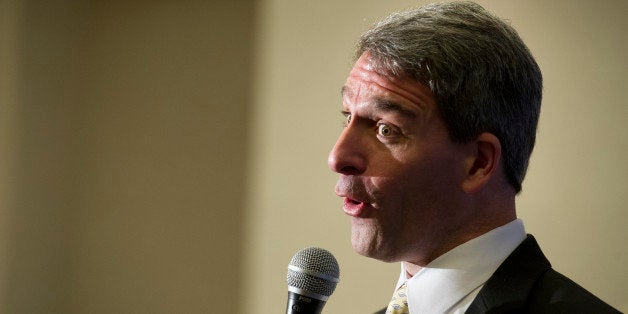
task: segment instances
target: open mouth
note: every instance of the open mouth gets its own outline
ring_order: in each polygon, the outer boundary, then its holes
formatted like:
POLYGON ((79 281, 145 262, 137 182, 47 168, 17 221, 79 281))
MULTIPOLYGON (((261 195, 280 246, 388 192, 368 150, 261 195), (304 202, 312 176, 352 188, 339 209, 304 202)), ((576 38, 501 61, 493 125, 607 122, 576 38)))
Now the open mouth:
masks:
POLYGON ((351 204, 358 205, 362 203, 363 202, 358 201, 353 199, 347 198, 347 202, 351 204))
POLYGON ((369 207, 367 203, 363 202, 353 199, 347 197, 345 199, 343 208, 346 214, 347 214, 354 217, 358 217, 363 216, 368 208, 369 207))

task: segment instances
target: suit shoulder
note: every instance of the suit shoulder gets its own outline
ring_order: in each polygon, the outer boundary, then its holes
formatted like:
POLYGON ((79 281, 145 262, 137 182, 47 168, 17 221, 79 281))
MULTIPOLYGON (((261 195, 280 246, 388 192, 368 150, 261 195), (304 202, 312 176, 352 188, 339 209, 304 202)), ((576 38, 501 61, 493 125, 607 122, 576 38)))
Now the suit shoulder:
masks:
POLYGON ((621 313, 567 277, 552 269, 548 269, 539 279, 532 290, 527 303, 529 312, 566 313, 621 313))

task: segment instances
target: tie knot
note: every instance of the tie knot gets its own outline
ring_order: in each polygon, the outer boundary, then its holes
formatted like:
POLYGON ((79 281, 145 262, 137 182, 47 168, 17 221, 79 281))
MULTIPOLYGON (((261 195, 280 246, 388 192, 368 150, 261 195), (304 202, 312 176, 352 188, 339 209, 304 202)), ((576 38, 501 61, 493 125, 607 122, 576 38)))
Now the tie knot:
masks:
POLYGON ((407 286, 405 282, 404 284, 397 289, 394 294, 389 304, 387 309, 386 314, 409 314, 409 311, 407 297, 407 286))

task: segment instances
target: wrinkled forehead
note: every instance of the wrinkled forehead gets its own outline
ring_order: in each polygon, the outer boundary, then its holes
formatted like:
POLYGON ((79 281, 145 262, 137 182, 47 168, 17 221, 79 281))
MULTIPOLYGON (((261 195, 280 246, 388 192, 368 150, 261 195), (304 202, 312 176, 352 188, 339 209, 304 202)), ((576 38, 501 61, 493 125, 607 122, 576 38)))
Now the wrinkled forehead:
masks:
POLYGON ((396 94, 416 104, 434 103, 434 96, 429 87, 424 84, 405 75, 396 75, 384 70, 376 59, 371 56, 369 52, 365 52, 359 58, 350 72, 343 90, 343 97, 347 97, 350 99, 357 96, 365 87, 369 90, 377 90, 381 92, 396 94))
POLYGON ((400 71, 394 71, 388 68, 387 63, 395 63, 393 62, 387 62, 376 57, 372 55, 369 51, 365 51, 356 61, 350 73, 350 77, 353 74, 357 75, 362 74, 368 73, 372 74, 376 74, 383 79, 386 79, 390 81, 394 81, 400 79, 405 78, 405 75, 396 73, 400 71))

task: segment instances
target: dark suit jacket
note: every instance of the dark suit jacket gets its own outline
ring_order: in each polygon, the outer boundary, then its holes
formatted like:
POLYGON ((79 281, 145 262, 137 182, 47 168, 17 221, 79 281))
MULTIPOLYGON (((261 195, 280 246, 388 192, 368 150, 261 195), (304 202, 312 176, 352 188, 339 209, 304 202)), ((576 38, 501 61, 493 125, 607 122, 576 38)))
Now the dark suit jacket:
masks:
MULTIPOLYGON (((518 246, 487 281, 467 310, 468 314, 489 313, 618 313, 618 311, 605 303, 589 292, 561 274, 552 269, 533 236, 528 235, 526 239, 518 246)), ((385 309, 376 313, 385 313, 385 309)))

